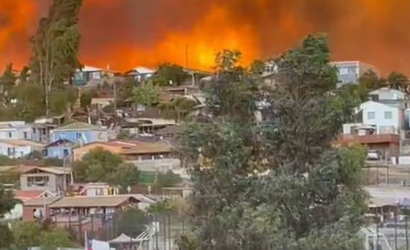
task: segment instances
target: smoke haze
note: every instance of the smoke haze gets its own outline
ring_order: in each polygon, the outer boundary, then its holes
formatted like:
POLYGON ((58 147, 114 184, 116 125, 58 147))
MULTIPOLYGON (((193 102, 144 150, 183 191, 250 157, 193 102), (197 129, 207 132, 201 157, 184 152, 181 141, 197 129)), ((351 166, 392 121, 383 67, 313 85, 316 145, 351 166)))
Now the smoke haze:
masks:
MULTIPOLYGON (((407 27, 410 23, 410 1, 406 0, 217 0, 84 0, 84 4, 80 17, 82 40, 80 59, 85 64, 94 66, 105 67, 109 64, 112 69, 125 70, 138 66, 155 66, 160 62, 169 61, 193 67, 208 68, 213 65, 215 52, 224 48, 241 50, 243 54, 243 62, 247 63, 256 58, 264 58, 273 56, 294 45, 310 32, 325 32, 329 34, 335 60, 361 60, 374 64, 384 71, 393 70, 409 71, 410 62, 407 57, 410 53, 410 31, 407 27)), ((0 0, 0 66, 10 61, 21 67, 27 62, 29 55, 28 37, 34 32, 39 17, 45 14, 50 0, 0 0)))

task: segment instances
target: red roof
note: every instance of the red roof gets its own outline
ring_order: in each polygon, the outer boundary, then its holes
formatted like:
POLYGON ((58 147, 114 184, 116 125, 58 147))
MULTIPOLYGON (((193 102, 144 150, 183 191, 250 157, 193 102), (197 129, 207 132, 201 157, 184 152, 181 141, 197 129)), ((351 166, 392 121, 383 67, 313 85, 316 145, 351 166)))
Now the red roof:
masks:
POLYGON ((15 198, 16 198, 23 201, 28 199, 37 198, 41 196, 44 192, 45 191, 38 191, 34 190, 30 191, 26 190, 15 190, 14 192, 15 198))

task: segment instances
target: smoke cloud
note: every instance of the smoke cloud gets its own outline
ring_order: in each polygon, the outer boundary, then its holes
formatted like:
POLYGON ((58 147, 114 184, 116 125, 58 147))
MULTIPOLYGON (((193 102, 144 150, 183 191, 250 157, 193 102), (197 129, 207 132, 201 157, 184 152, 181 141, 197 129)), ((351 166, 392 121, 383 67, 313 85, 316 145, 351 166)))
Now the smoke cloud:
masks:
MULTIPOLYGON (((374 64, 384 71, 393 70, 406 71, 410 65, 406 55, 410 54, 410 31, 407 27, 410 22, 410 1, 405 0, 225 0, 85 0, 80 17, 81 32, 83 37, 80 56, 81 61, 88 65, 103 67, 110 65, 111 69, 125 70, 138 66, 154 66, 161 62, 169 61, 193 67, 208 68, 213 65, 215 52, 224 48, 241 50, 243 54, 243 62, 247 63, 254 59, 271 57, 294 45, 310 32, 328 32, 335 60, 361 60, 374 64)), ((45 14, 50 0, 0 0, 0 64, 13 61, 18 65, 23 65, 29 56, 28 36, 34 32, 39 17, 45 14)))

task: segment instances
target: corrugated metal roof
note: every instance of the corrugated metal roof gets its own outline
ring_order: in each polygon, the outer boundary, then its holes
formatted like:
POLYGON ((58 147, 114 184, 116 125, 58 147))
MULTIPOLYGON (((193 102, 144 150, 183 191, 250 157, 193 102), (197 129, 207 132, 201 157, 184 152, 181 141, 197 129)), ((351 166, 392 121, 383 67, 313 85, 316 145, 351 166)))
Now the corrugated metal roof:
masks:
POLYGON ((126 202, 133 200, 138 203, 138 200, 134 196, 130 195, 118 195, 114 196, 99 196, 91 197, 85 196, 65 197, 49 206, 51 208, 56 208, 77 207, 116 207, 126 202))

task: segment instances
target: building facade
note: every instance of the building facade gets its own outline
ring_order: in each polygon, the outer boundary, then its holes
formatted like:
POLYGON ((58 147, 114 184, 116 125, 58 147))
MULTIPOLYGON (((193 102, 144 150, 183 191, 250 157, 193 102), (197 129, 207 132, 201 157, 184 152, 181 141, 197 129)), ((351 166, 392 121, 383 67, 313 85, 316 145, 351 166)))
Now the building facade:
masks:
POLYGON ((331 62, 330 64, 335 67, 336 67, 337 71, 337 75, 339 83, 339 86, 346 84, 356 84, 361 76, 363 76, 365 72, 371 70, 375 72, 378 76, 380 74, 378 69, 374 66, 363 62, 357 61, 340 61, 336 62, 331 62))

